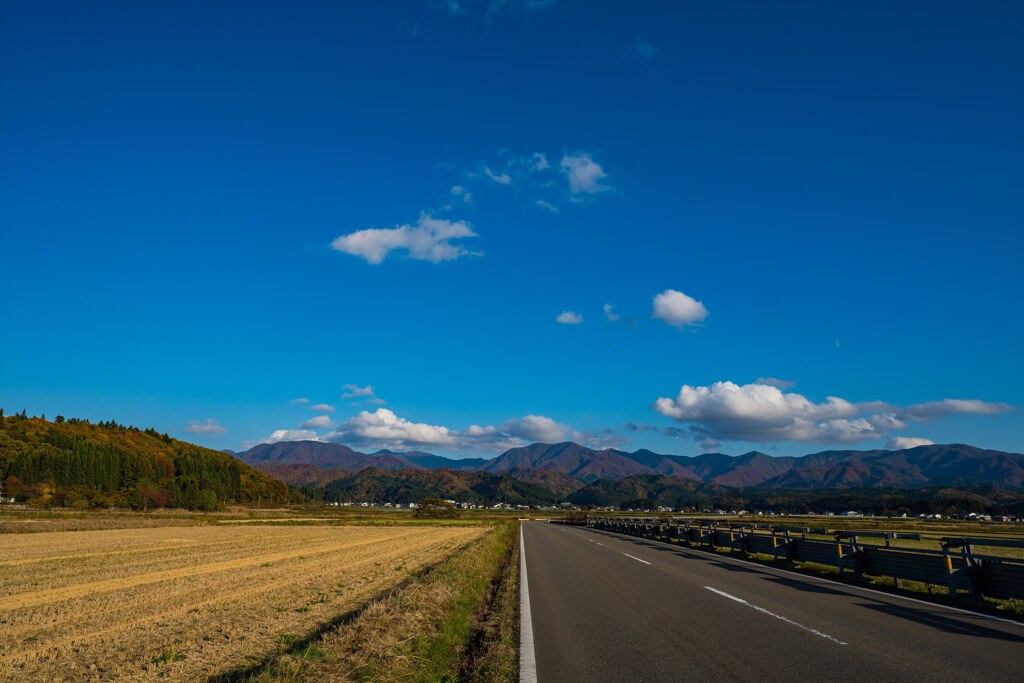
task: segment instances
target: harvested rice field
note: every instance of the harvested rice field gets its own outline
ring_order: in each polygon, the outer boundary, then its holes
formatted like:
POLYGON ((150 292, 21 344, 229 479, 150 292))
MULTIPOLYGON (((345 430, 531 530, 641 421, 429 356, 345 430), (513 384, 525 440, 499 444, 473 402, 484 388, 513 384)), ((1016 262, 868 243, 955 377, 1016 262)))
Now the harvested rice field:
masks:
POLYGON ((273 657, 283 647, 307 635, 489 532, 488 527, 406 526, 237 526, 231 525, 108 530, 4 535, 0 550, 0 681, 197 680, 241 670, 273 657))

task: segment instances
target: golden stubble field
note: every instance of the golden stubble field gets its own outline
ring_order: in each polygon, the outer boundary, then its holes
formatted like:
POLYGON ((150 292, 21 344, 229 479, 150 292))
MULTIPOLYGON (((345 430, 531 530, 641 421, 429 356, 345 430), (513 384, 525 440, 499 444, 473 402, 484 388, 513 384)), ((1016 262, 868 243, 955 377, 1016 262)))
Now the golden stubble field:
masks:
POLYGON ((390 527, 298 526, 205 526, 46 533, 0 536, 0 681, 144 680, 196 680, 260 662, 290 642, 351 609, 488 532, 486 527, 406 526, 390 527))

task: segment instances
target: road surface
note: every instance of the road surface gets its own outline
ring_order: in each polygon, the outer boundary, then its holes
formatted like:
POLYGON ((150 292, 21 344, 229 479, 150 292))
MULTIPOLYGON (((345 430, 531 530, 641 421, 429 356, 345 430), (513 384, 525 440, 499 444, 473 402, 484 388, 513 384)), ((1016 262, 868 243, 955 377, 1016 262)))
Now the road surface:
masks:
POLYGON ((850 586, 671 545, 596 530, 535 522, 522 522, 528 612, 535 652, 524 652, 524 682, 530 678, 533 657, 539 683, 682 681, 990 681, 1024 681, 1024 628, 1022 624, 850 586))

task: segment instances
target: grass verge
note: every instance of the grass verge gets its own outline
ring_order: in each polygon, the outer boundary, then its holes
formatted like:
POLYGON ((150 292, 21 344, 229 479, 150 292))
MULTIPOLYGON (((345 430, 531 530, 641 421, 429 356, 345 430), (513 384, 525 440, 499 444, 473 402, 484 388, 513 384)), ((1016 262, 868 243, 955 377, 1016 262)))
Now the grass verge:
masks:
POLYGON ((358 616, 313 639, 304 640, 300 648, 291 648, 261 670, 244 678, 250 681, 472 681, 514 682, 518 674, 518 526, 511 521, 497 524, 494 531, 382 599, 369 604, 358 616))

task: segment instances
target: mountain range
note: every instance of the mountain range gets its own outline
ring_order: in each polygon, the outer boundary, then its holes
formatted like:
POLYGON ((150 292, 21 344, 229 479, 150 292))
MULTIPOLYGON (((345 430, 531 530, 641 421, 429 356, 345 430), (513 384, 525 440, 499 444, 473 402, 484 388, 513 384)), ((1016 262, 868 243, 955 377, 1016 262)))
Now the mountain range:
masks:
POLYGON ((758 487, 776 489, 975 487, 994 486, 1024 491, 1024 455, 983 449, 964 444, 926 445, 900 450, 830 450, 797 457, 775 457, 756 451, 737 456, 715 453, 692 456, 659 454, 645 449, 629 452, 616 449, 594 449, 572 442, 515 447, 494 458, 453 459, 417 451, 363 453, 340 444, 306 441, 261 444, 234 456, 291 484, 320 486, 368 468, 390 472, 406 470, 458 470, 510 476, 525 483, 538 485, 564 496, 602 480, 616 481, 639 476, 660 476, 685 481, 734 488, 758 487), (308 466, 329 470, 318 474, 308 466))

